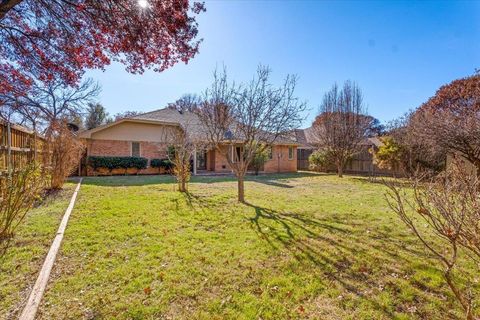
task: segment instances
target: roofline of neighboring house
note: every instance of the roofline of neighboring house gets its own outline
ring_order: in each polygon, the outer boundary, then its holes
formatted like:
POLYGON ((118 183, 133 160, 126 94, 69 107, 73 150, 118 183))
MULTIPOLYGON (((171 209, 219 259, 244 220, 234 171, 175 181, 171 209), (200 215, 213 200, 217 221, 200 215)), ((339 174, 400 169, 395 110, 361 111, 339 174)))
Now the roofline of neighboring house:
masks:
POLYGON ((105 124, 89 130, 85 130, 78 133, 79 138, 87 138, 85 139, 91 138, 92 134, 103 130, 118 124, 126 122, 141 123, 152 124, 161 125, 176 126, 180 126, 180 124, 176 122, 169 122, 158 120, 138 119, 130 118, 126 118, 107 124, 105 124))

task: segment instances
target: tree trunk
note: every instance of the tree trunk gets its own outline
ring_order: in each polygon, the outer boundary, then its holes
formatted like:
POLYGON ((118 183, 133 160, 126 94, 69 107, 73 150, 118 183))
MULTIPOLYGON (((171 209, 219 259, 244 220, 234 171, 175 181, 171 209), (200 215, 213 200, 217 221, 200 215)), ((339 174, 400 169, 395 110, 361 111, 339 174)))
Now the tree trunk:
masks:
POLYGON ((338 161, 337 164, 337 171, 338 177, 342 178, 343 176, 343 165, 342 161, 338 161))
POLYGON ((185 179, 182 178, 179 185, 180 190, 178 191, 182 192, 186 192, 186 183, 185 179))
POLYGON ((460 303, 465 312, 467 320, 473 320, 477 319, 474 316, 472 309, 472 305, 471 301, 467 299, 464 295, 458 288, 454 282, 451 275, 451 271, 453 267, 454 266, 449 266, 444 273, 444 277, 445 277, 447 283, 457 299, 460 303))
POLYGON ((186 170, 189 168, 184 166, 180 169, 180 170, 178 178, 179 190, 181 192, 185 192, 187 191, 186 184, 186 170))
POLYGON ((478 159, 476 159, 473 163, 476 169, 477 178, 478 176, 480 179, 480 160, 478 159))
POLYGON ((245 201, 244 188, 244 176, 239 176, 238 179, 238 201, 242 203, 246 202, 245 201))

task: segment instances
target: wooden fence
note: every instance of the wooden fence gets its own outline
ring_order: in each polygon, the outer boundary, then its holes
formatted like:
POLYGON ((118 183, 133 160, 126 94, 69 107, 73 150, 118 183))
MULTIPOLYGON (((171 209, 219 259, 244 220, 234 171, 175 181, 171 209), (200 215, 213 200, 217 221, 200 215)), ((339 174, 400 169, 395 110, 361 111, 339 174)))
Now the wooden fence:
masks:
MULTIPOLYGON (((361 151, 355 155, 352 159, 347 162, 344 169, 344 173, 358 174, 364 175, 375 176, 379 175, 382 176, 392 176, 401 177, 404 175, 400 169, 391 170, 387 169, 381 169, 375 163, 374 165, 373 156, 370 152, 368 146, 364 146, 361 151)), ((310 170, 309 165, 308 157, 314 151, 310 149, 297 149, 297 170, 310 170)), ((333 165, 329 165, 325 170, 327 172, 335 172, 337 168, 333 165)))
POLYGON ((29 163, 36 159, 45 141, 43 138, 39 137, 33 132, 24 127, 19 126, 11 123, 0 122, 0 175, 8 174, 14 170, 25 166, 29 163))

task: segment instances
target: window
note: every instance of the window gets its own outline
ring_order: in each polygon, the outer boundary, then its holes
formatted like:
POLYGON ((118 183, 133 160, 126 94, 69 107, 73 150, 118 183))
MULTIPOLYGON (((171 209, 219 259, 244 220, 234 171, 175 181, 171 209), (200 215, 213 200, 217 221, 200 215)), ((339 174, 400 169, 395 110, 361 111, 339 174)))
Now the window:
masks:
POLYGON ((242 147, 238 146, 236 147, 232 147, 232 162, 235 162, 233 163, 240 161, 240 159, 242 156, 242 147))
POLYGON ((138 142, 132 142, 131 145, 131 155, 134 157, 140 157, 140 143, 138 142))
POLYGON ((270 148, 269 146, 267 150, 268 154, 268 160, 272 160, 273 158, 273 149, 270 145, 270 148))
POLYGON ((293 160, 294 156, 294 149, 293 147, 289 147, 288 150, 288 156, 289 160, 293 160))

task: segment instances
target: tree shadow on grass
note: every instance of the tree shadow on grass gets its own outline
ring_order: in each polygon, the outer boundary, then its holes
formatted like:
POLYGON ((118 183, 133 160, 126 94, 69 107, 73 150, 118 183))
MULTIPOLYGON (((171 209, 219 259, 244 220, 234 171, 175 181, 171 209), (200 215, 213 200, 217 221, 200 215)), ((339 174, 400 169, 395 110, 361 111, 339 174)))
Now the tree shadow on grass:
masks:
POLYGON ((273 180, 268 180, 258 179, 254 179, 256 180, 252 180, 252 181, 270 186, 285 188, 294 188, 294 186, 288 184, 273 180))
POLYGON ((351 179, 355 180, 353 181, 359 182, 363 184, 377 184, 386 186, 386 184, 389 184, 396 187, 407 188, 411 187, 413 185, 408 180, 403 178, 399 179, 394 178, 390 177, 377 177, 373 179, 367 178, 355 177, 351 179))
MULTIPOLYGON (((294 213, 285 213, 247 203, 245 204, 255 210, 255 216, 249 218, 252 227, 260 237, 276 250, 286 249, 296 259, 301 262, 314 265, 331 283, 337 283, 347 291, 362 299, 366 300, 390 318, 396 317, 392 309, 380 304, 372 294, 365 293, 366 290, 371 290, 385 285, 382 273, 389 274, 394 274, 399 271, 394 267, 397 261, 403 260, 407 263, 411 261, 399 255, 399 250, 410 251, 398 245, 399 239, 381 236, 381 240, 385 245, 375 243, 377 239, 369 239, 360 228, 354 228, 346 223, 329 219, 324 220, 294 213), (354 264, 359 265, 365 264, 365 270, 370 270, 369 261, 375 261, 376 267, 380 266, 382 274, 377 275, 374 271, 364 272, 352 267, 354 264)), ((409 254, 419 255, 422 259, 426 259, 426 253, 421 251, 413 250, 409 254)), ((394 292, 399 289, 395 283, 391 283, 394 292)))
MULTIPOLYGON (((177 182, 173 175, 118 175, 116 176, 98 176, 84 177, 82 184, 85 185, 89 185, 111 187, 140 186, 160 184, 173 184, 177 182)), ((296 173, 285 173, 263 174, 258 176, 252 175, 248 175, 245 177, 245 181, 251 181, 268 184, 273 186, 286 187, 292 187, 278 181, 285 179, 303 178, 304 177, 325 176, 325 174, 314 173, 310 172, 298 172, 296 173)), ((209 184, 223 182, 232 182, 237 180, 234 175, 216 175, 207 176, 192 176, 190 184, 203 183, 209 184)))
POLYGON ((168 175, 142 175, 144 176, 136 175, 132 175, 130 176, 113 176, 91 177, 87 177, 83 178, 82 185, 90 185, 104 187, 114 187, 137 186, 142 186, 160 184, 172 184, 176 183, 175 177, 168 175))

